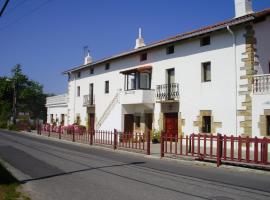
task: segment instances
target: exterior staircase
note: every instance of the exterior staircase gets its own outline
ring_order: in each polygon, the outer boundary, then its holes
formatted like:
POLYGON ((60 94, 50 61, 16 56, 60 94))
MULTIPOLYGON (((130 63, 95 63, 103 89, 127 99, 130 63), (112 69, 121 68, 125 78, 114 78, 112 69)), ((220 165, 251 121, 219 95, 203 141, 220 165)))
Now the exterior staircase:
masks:
POLYGON ((96 130, 100 130, 99 129, 109 115, 117 103, 118 103, 119 99, 119 95, 120 91, 118 91, 115 95, 110 103, 107 107, 99 120, 96 125, 96 130))

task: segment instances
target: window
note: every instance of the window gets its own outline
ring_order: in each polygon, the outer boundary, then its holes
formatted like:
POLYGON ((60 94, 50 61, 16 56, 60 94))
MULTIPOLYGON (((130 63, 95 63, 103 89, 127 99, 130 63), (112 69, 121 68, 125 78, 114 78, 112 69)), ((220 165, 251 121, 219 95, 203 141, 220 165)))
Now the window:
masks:
POLYGON ((80 86, 77 86, 77 97, 80 97, 80 86))
POLYGON ((105 93, 109 93, 109 81, 105 81, 105 93))
POLYGON ((142 53, 140 56, 140 61, 146 61, 147 59, 147 53, 142 53))
POLYGON ((266 125, 267 123, 266 128, 267 128, 266 133, 267 136, 270 136, 270 115, 266 116, 266 125))
POLYGON ((125 90, 135 90, 136 88, 136 73, 129 73, 131 74, 127 74, 126 77, 126 82, 125 86, 126 84, 125 90))
POLYGON ((54 121, 53 117, 53 114, 50 114, 50 122, 52 125, 54 121))
POLYGON ((77 74, 77 77, 80 78, 81 77, 81 73, 80 70, 77 74))
POLYGON ((174 52, 174 46, 173 45, 166 48, 166 54, 173 54, 174 52))
POLYGON ((149 73, 148 73, 143 72, 139 73, 139 84, 140 82, 139 87, 141 89, 150 89, 151 87, 151 74, 149 73))
POLYGON ((205 133, 211 133, 211 116, 203 116, 202 121, 203 125, 202 123, 202 132, 205 133))
POLYGON ((140 128, 140 116, 135 116, 135 126, 136 128, 140 128))
POLYGON ((72 74, 68 73, 68 81, 72 80, 71 79, 71 75, 72 74))
POLYGON ((65 115, 63 114, 61 114, 61 122, 60 120, 61 125, 64 125, 65 121, 65 115))
POLYGON ((202 82, 207 82, 211 81, 211 62, 205 62, 207 63, 202 63, 202 82))
POLYGON ((106 63, 105 68, 105 70, 109 70, 110 68, 110 63, 106 63))
POLYGON ((90 74, 94 74, 94 67, 93 67, 91 68, 90 69, 90 74))
POLYGON ((269 75, 270 73, 270 61, 268 64, 269 70, 269 75))
POLYGON ((200 40, 200 46, 203 46, 210 45, 211 41, 210 36, 204 36, 206 37, 202 37, 200 40))

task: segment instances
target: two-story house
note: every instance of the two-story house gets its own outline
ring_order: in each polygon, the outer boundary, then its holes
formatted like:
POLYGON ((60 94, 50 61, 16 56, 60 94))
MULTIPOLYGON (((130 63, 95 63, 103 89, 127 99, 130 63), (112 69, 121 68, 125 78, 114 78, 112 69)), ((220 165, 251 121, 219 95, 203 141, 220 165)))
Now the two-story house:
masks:
MULTIPOLYGON (((116 129, 124 131, 133 131, 144 132, 150 130, 164 130, 169 134, 190 134, 195 132, 231 134, 236 135, 263 136, 270 135, 270 33, 270 9, 258 12, 252 12, 252 0, 235 0, 235 6, 236 16, 232 19, 150 44, 145 45, 140 32, 134 49, 102 60, 92 61, 90 54, 86 57, 83 65, 68 70, 64 72, 68 77, 67 109, 65 114, 66 118, 65 124, 72 124, 76 121, 90 129, 109 130, 116 129)), ((53 108, 48 105, 48 123, 53 115, 62 116, 56 110, 56 104, 53 108)))

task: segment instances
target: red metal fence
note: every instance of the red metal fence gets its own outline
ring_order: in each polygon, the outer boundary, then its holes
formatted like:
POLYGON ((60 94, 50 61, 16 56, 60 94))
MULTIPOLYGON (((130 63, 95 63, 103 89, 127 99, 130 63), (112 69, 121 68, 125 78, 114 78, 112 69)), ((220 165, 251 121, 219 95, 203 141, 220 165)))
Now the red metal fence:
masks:
POLYGON ((83 129, 83 130, 75 126, 54 126, 48 124, 44 125, 37 125, 37 133, 41 135, 45 135, 49 137, 52 137, 65 140, 93 145, 100 145, 115 149, 119 148, 124 149, 129 149, 138 152, 147 153, 145 154, 150 155, 150 132, 148 137, 143 133, 132 133, 118 132, 117 130, 111 131, 107 131, 97 130, 89 132, 83 129))
MULTIPOLYGON (((185 136, 179 136, 171 137, 162 132, 161 136, 160 153, 161 158, 167 156, 191 157, 201 160, 208 160, 216 162, 218 167, 223 163, 236 163, 259 166, 265 166, 270 165, 270 139, 266 138, 256 138, 238 136, 238 137, 233 136, 206 134, 193 134, 185 136)), ((42 126, 38 124, 37 133, 52 137, 75 142, 93 145, 100 145, 111 148, 116 149, 133 150, 131 151, 141 152, 150 155, 150 133, 119 132, 117 130, 111 131, 103 131, 97 130, 89 132, 73 125, 65 127, 63 126, 55 127, 47 124, 42 126)))
POLYGON ((169 137, 163 133, 161 137, 161 157, 168 156, 168 155, 193 157, 202 160, 211 160, 216 161, 218 167, 222 162, 237 163, 241 163, 259 165, 269 165, 270 163, 268 158, 269 154, 268 149, 270 145, 270 139, 266 138, 257 138, 243 137, 239 136, 237 137, 233 136, 206 134, 192 134, 189 136, 182 137, 184 136, 169 137))

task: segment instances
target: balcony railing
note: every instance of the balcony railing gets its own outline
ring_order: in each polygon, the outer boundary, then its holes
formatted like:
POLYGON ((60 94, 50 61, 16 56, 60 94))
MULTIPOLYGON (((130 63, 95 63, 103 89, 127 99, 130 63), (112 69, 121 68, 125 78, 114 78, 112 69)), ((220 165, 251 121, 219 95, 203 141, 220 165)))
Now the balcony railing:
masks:
POLYGON ((256 94, 266 94, 270 93, 270 74, 265 74, 263 75, 256 75, 254 76, 253 89, 253 93, 256 94))
POLYGON ((83 106, 85 106, 90 107, 95 105, 95 102, 94 95, 84 95, 83 98, 83 106))
POLYGON ((170 84, 157 85, 156 88, 156 97, 157 101, 178 101, 179 99, 179 84, 177 83, 172 83, 170 84))

